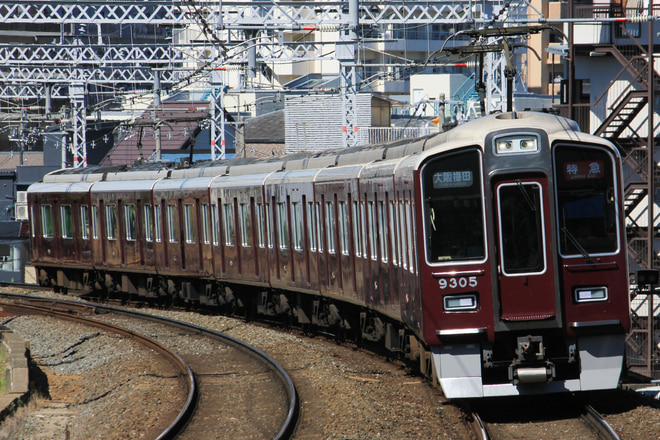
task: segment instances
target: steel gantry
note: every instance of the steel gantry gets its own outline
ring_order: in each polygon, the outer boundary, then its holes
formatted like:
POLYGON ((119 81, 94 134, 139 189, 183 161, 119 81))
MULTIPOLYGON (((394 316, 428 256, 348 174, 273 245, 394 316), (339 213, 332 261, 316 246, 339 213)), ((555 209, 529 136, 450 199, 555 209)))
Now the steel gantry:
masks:
POLYGON ((90 104, 86 99, 90 87, 109 87, 117 93, 152 89, 156 69, 160 74, 160 85, 165 89, 184 83, 201 80, 212 86, 211 100, 214 132, 211 142, 213 158, 224 158, 224 124, 226 111, 223 102, 226 81, 212 72, 227 66, 244 70, 251 76, 257 69, 256 64, 304 60, 333 59, 339 63, 344 117, 344 146, 356 143, 356 95, 359 89, 359 55, 365 29, 389 29, 406 26, 426 26, 436 24, 472 27, 503 25, 493 22, 492 10, 505 10, 511 2, 466 0, 449 3, 443 0, 385 2, 369 0, 299 2, 295 1, 121 1, 115 2, 62 0, 57 2, 43 1, 0 1, 0 27, 9 30, 16 24, 35 30, 35 40, 0 45, 0 97, 20 100, 65 98, 70 104, 73 158, 76 166, 86 166, 85 116, 90 104), (299 31, 332 33, 332 37, 321 41, 284 41, 283 34, 299 31), (136 29, 153 26, 152 35, 140 35, 136 29), (202 52, 214 53, 209 57, 199 57, 202 52))

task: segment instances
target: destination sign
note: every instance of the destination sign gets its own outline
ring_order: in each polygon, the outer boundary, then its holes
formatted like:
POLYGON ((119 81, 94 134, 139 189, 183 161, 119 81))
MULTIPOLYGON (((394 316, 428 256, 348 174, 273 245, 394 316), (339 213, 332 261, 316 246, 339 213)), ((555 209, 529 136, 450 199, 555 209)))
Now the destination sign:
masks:
POLYGON ((582 180, 604 178, 604 160, 590 160, 588 161, 573 161, 564 163, 564 178, 567 180, 582 180))
POLYGON ((433 174, 433 187, 436 189, 467 187, 471 186, 473 182, 473 178, 472 171, 467 170, 465 171, 447 171, 437 172, 433 174))

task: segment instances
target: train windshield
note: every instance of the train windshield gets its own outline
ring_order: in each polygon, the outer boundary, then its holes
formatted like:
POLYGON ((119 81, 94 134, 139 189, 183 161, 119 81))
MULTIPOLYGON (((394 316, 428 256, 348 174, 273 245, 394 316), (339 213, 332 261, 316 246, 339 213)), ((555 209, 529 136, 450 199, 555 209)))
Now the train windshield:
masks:
POLYGON ((557 190, 558 220, 560 243, 560 253, 565 256, 581 255, 588 261, 592 260, 590 255, 616 252, 618 248, 616 198, 616 191, 614 185, 614 174, 612 157, 608 152, 595 148, 560 146, 555 150, 555 175, 557 190))
POLYGON ((424 216, 427 260, 431 263, 438 263, 471 260, 481 260, 485 259, 484 218, 480 155, 478 151, 473 150, 437 159, 425 166, 423 171, 424 216))

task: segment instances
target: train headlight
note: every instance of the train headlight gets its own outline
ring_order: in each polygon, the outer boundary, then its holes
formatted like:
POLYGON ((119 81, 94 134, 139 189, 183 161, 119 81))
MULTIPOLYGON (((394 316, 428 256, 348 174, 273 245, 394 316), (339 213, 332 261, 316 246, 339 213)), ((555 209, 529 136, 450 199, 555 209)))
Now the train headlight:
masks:
POLYGON ((494 142, 495 150, 495 154, 499 155, 510 154, 525 154, 534 153, 539 151, 539 138, 535 135, 515 135, 496 138, 494 142))
POLYGON ((444 297, 444 306, 445 310, 449 311, 472 310, 476 309, 478 305, 477 297, 476 294, 463 294, 461 295, 449 295, 444 297))
POLYGON ((576 302, 581 303, 587 302, 606 301, 608 298, 608 292, 607 287, 601 287, 577 288, 574 290, 575 300, 576 302))

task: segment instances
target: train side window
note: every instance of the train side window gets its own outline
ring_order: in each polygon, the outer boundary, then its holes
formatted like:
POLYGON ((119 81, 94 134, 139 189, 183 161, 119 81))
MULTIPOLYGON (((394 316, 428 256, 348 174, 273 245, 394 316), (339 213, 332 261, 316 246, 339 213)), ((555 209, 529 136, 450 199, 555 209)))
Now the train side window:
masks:
POLYGON ((288 222, 286 204, 281 201, 278 205, 278 235, 279 247, 282 249, 288 249, 288 222))
POLYGON ((81 239, 89 240, 90 236, 90 223, 88 207, 87 205, 81 205, 80 210, 81 239))
POLYGON ((34 210, 34 206, 30 206, 30 211, 29 216, 30 224, 31 236, 36 239, 36 228, 34 210))
POLYGON ((265 221, 264 212, 264 203, 257 203, 256 206, 256 212, 255 210, 257 232, 258 248, 265 248, 266 244, 265 228, 264 219, 265 221))
POLYGON ((348 229, 348 213, 346 207, 346 202, 341 201, 338 203, 339 217, 339 223, 341 246, 341 253, 344 255, 349 255, 350 251, 350 237, 348 229))
POLYGON ((202 237, 203 243, 207 245, 211 243, 211 228, 210 219, 209 204, 204 203, 201 204, 202 226, 202 237))
POLYGON ((300 202, 293 202, 291 211, 292 215, 293 230, 293 246, 296 251, 302 251, 303 247, 303 218, 301 204, 300 202))
POLYGON ((137 241, 137 227, 136 208, 135 204, 126 204, 124 207, 124 217, 126 232, 126 241, 137 241))
POLYGON ((197 242, 197 227, 195 213, 195 204, 184 204, 184 215, 185 237, 186 243, 193 244, 197 242))
POLYGON ((316 224, 314 210, 314 202, 307 202, 307 227, 309 231, 309 248, 311 252, 316 252, 317 234, 316 228, 316 224))
POLYGON ((318 244, 317 248, 320 253, 324 252, 322 233, 321 224, 322 226, 321 203, 317 201, 315 205, 316 233, 318 244))
POLYGON ((219 234, 218 211, 218 205, 212 203, 211 208, 211 219, 212 235, 213 245, 218 246, 219 244, 219 234))
POLYGON ((272 205, 269 203, 265 203, 265 219, 267 238, 268 241, 267 246, 272 249, 274 246, 274 234, 272 221, 273 213, 271 210, 272 205))
POLYGON ((167 212, 168 234, 168 239, 170 243, 176 243, 177 241, 176 215, 177 208, 176 205, 168 204, 167 207, 167 212))
POLYGON ((361 240, 361 246, 363 258, 368 258, 367 251, 368 253, 367 240, 367 206, 364 200, 361 204, 360 214, 361 240))
POLYGON ((381 260, 384 264, 388 262, 388 250, 387 229, 387 213, 385 203, 384 201, 378 201, 378 221, 379 241, 381 253, 381 260))
POLYGON ((234 246, 235 228, 234 217, 235 219, 235 209, 233 203, 224 203, 223 206, 223 225, 225 236, 225 246, 234 246))
POLYGON ((42 232, 43 238, 54 238, 54 222, 52 206, 50 205, 42 205, 41 208, 42 232))
POLYGON ((92 231, 92 236, 94 240, 99 239, 99 235, 98 230, 99 232, 98 223, 99 216, 98 213, 98 208, 96 205, 92 205, 92 215, 91 219, 92 231))
POLYGON ((239 207, 240 232, 241 238, 241 245, 244 247, 250 247, 249 236, 249 232, 251 227, 250 222, 250 205, 246 203, 241 203, 239 207))
POLYGON ((145 232, 145 240, 149 242, 153 242, 154 238, 153 222, 151 206, 150 204, 145 204, 143 207, 144 230, 145 232))
POLYGON ((74 229, 73 214, 71 205, 66 204, 60 206, 61 221, 61 228, 62 238, 67 239, 74 239, 74 229))
POLYGON ((378 234, 376 220, 376 209, 374 201, 368 201, 368 218, 369 226, 370 248, 370 255, 372 260, 377 261, 378 257, 377 252, 377 242, 378 234))
POLYGON ((392 265, 397 266, 399 262, 398 253, 398 243, 399 231, 397 226, 396 217, 396 206, 394 201, 390 201, 389 208, 389 226, 391 242, 392 256, 392 265))
POLYGON ((357 201, 353 201, 352 206, 352 213, 353 221, 352 225, 353 231, 354 247, 355 257, 362 257, 361 244, 361 235, 359 211, 359 204, 357 201))
POLYGON ((158 204, 154 206, 154 227, 155 238, 156 242, 162 242, 162 211, 161 206, 158 204))
POLYGON ((118 229, 117 210, 117 206, 113 204, 109 204, 111 205, 106 205, 106 215, 107 235, 108 240, 118 240, 118 229))
POLYGON ((408 252, 409 268, 410 272, 415 273, 415 260, 414 262, 415 248, 413 222, 412 205, 409 199, 406 203, 406 216, 407 230, 408 252))
POLYGON ((326 210, 325 214, 326 226, 325 224, 326 229, 327 249, 328 253, 333 254, 336 252, 335 247, 335 217, 334 206, 333 202, 326 202, 326 210))
POLYGON ((405 208, 405 204, 402 200, 399 204, 399 220, 403 234, 402 235, 401 253, 402 267, 406 270, 408 267, 408 252, 409 244, 407 240, 407 230, 408 222, 406 221, 405 208))

